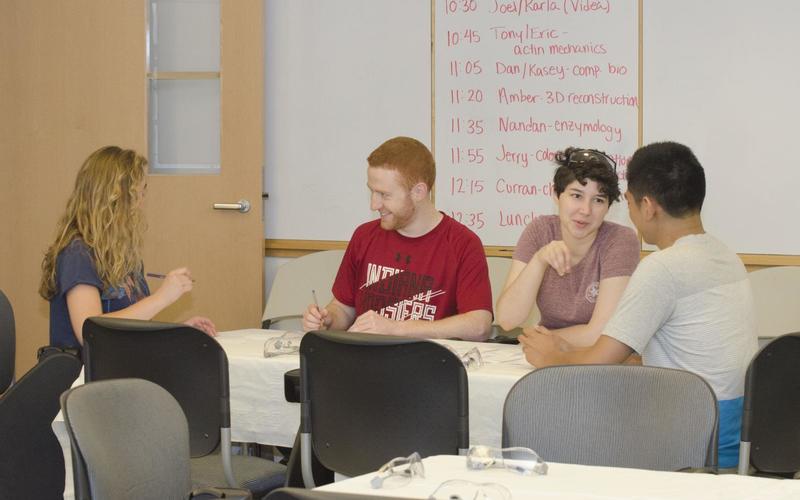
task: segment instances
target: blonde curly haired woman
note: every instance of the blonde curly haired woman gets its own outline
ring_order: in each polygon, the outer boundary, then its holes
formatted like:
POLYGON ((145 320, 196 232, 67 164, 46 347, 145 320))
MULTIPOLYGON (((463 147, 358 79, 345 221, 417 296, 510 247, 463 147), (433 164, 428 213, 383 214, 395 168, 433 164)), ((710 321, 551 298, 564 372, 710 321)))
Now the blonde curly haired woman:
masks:
MULTIPOLYGON (((134 151, 108 145, 92 153, 84 162, 78 173, 73 191, 67 203, 66 211, 58 223, 55 241, 48 249, 43 261, 40 295, 50 302, 50 344, 63 347, 80 347, 82 343, 82 326, 87 317, 102 316, 149 320, 192 288, 193 282, 190 271, 185 267, 170 271, 157 291, 152 295, 145 280, 141 252, 145 224, 142 207, 146 186, 147 160, 134 151)), ((216 335, 215 325, 208 318, 194 317, 185 322, 211 335, 216 335)))

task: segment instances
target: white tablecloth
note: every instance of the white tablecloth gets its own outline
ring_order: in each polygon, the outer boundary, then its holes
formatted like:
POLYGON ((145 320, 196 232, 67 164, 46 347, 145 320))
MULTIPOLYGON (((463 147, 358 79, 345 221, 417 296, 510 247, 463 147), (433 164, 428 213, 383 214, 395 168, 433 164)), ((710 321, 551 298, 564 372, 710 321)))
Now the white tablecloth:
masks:
MULTIPOLYGON (((229 360, 232 440, 291 447, 300 421, 300 404, 286 402, 284 396, 283 377, 284 373, 299 366, 299 355, 295 354, 263 358, 263 345, 267 339, 280 335, 281 331, 252 329, 222 332, 217 339, 225 350, 229 360)), ((468 370, 469 395, 470 443, 499 446, 501 441, 502 411, 505 398, 512 385, 533 368, 524 360, 519 346, 455 341, 439 341, 450 346, 461 354, 474 347, 478 347, 484 362, 483 367, 468 370)))
POLYGON ((321 487, 320 490, 359 494, 365 494, 411 498, 427 498, 442 482, 452 479, 462 479, 480 483, 500 483, 511 491, 513 499, 524 499, 555 498, 569 500, 618 500, 625 499, 648 500, 797 500, 800 496, 800 481, 771 479, 732 475, 719 475, 672 472, 660 472, 643 470, 550 463, 548 474, 544 476, 522 476, 504 469, 492 469, 480 471, 467 470, 464 457, 450 456, 435 456, 424 459, 425 478, 415 477, 407 484, 399 488, 389 489, 372 489, 369 483, 374 474, 368 474, 321 487))

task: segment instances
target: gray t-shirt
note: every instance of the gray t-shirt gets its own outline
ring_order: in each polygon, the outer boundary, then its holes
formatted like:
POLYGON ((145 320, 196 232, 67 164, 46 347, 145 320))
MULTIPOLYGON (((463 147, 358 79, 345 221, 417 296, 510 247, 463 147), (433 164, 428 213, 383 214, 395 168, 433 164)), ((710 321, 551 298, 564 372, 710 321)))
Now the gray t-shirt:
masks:
POLYGON ((631 278, 614 315, 604 329, 604 334, 619 340, 641 354, 644 364, 682 369, 701 375, 713 388, 719 401, 742 397, 745 371, 757 348, 757 336, 753 297, 746 271, 740 259, 721 242, 709 234, 683 236, 670 247, 654 253, 643 259, 631 278))
MULTIPOLYGON (((546 269, 537 297, 537 303, 541 316, 541 324, 548 328, 554 329, 567 327, 579 324, 588 324, 592 316, 599 291, 599 283, 604 279, 621 276, 630 276, 639 262, 640 244, 635 232, 630 228, 614 223, 605 221, 599 228, 595 240, 584 258, 566 276, 560 276, 551 268, 546 269)), ((552 241, 562 239, 560 222, 557 215, 548 215, 535 218, 525 229, 519 239, 512 258, 527 264, 538 250, 552 241)))
POLYGON ((713 389, 719 402, 719 465, 724 468, 733 467, 737 464, 746 368, 757 350, 756 322, 753 297, 746 271, 740 259, 717 239, 707 234, 683 236, 670 247, 654 253, 643 259, 632 276, 615 313, 604 330, 604 334, 624 343, 642 355, 643 364, 687 370, 703 377, 713 389))

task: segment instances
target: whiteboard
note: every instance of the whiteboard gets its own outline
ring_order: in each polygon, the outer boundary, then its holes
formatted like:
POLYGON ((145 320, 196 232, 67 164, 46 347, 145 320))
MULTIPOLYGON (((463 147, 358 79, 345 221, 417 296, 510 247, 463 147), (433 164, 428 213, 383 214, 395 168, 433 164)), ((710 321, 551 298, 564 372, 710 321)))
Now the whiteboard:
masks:
POLYGON ((707 195, 702 214, 705 228, 739 253, 800 255, 800 233, 796 220, 800 205, 797 193, 800 169, 794 155, 800 129, 797 125, 800 114, 800 73, 797 62, 800 45, 800 12, 794 0, 773 0, 758 2, 712 0, 644 1, 643 138, 645 143, 661 140, 673 140, 684 143, 692 148, 706 171, 707 195))
MULTIPOLYGON (((554 207, 545 194, 512 200, 492 195, 448 199, 447 192, 452 177, 468 177, 480 170, 454 169, 446 164, 452 147, 473 148, 471 140, 447 135, 446 130, 462 112, 447 101, 454 82, 439 74, 451 59, 490 59, 489 68, 505 49, 502 44, 477 48, 447 47, 447 31, 471 29, 465 15, 446 15, 442 0, 266 0, 266 110, 265 173, 265 237, 269 239, 348 240, 355 226, 375 216, 369 210, 365 180, 366 156, 385 139, 399 135, 414 136, 434 148, 438 170, 436 201, 441 210, 463 213, 507 209, 521 215, 553 212, 554 207), (436 28, 432 44, 430 20, 433 7, 436 28), (432 139, 432 115, 436 121, 437 138, 432 139), (435 94, 436 108, 432 110, 431 93, 435 94), (433 49, 435 72, 431 67, 433 49)), ((586 44, 608 43, 617 63, 629 66, 631 79, 592 82, 602 92, 638 96, 639 109, 597 109, 597 117, 613 122, 626 131, 623 143, 609 145, 601 138, 583 142, 574 137, 538 136, 513 142, 524 151, 555 150, 574 144, 606 150, 620 158, 620 171, 636 146, 636 112, 641 112, 643 144, 658 140, 677 140, 691 146, 706 169, 708 191, 703 213, 706 228, 739 253, 800 255, 800 234, 792 219, 800 205, 792 191, 799 176, 792 153, 800 108, 800 71, 794 62, 800 42, 800 10, 789 0, 757 2, 710 0, 649 0, 642 2, 642 68, 637 68, 636 0, 599 1, 613 9, 612 15, 587 14, 583 17, 551 16, 538 12, 501 17, 502 25, 524 22, 540 28, 554 26, 586 44)), ((496 190, 497 172, 507 172, 512 183, 543 186, 552 175, 552 165, 531 160, 527 169, 502 162, 486 168, 483 191, 496 190)), ((522 227, 479 230, 485 245, 514 245, 522 227)), ((552 120, 545 112, 574 117, 570 108, 546 110, 533 107, 529 116, 552 120)), ((477 17, 490 22, 494 0, 477 0, 477 17)), ((485 139, 484 157, 496 157, 501 149, 495 139, 485 139)), ((612 208, 612 220, 627 221, 625 202, 612 208)), ((498 5, 546 5, 550 3, 498 0, 498 5)), ((485 99, 498 90, 499 80, 486 82, 485 99)), ((521 106, 515 113, 526 118, 530 113, 521 106)), ((564 0, 557 5, 588 3, 564 0)))
POLYGON ((430 0, 265 0, 265 147, 264 190, 269 196, 264 205, 265 238, 277 239, 348 240, 357 225, 376 217, 369 209, 369 193, 366 187, 367 155, 384 141, 398 135, 412 136, 431 146, 430 0))
MULTIPOLYGON (((618 161, 618 174, 623 181, 626 162, 638 145, 638 14, 633 0, 521 2, 497 0, 436 1, 435 132, 437 170, 436 206, 474 230, 486 245, 513 246, 532 217, 556 212, 552 184, 555 153, 570 146, 602 150, 618 161)), ((630 224, 624 203, 613 205, 608 219, 630 224)))

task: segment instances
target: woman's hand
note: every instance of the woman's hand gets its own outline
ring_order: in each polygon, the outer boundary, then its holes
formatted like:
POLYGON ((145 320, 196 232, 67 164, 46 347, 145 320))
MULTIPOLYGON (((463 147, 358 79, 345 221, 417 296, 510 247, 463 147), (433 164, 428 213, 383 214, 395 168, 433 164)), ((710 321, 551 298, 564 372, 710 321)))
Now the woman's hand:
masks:
POLYGON ((190 272, 188 268, 182 267, 170 271, 166 276, 163 283, 155 293, 161 296, 168 304, 172 304, 177 300, 185 293, 191 291, 193 286, 193 280, 190 272))
POLYGON ((561 240, 555 240, 542 247, 535 253, 534 258, 544 265, 552 267, 557 272, 559 276, 563 276, 571 271, 571 253, 565 242, 561 240))
POLYGON ((211 337, 215 337, 218 333, 214 324, 211 320, 205 317, 195 316, 185 321, 184 324, 191 326, 202 331, 211 337))

